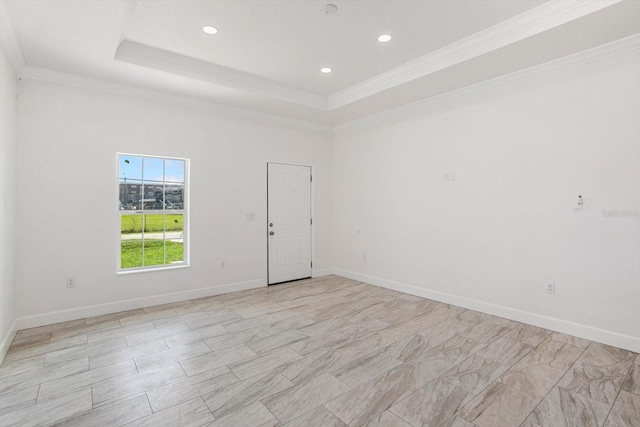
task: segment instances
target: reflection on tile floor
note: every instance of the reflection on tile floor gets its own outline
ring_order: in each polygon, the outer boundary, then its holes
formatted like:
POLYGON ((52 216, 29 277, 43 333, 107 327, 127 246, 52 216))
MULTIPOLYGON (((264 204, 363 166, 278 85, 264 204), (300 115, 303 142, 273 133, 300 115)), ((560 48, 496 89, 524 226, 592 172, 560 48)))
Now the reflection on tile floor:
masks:
POLYGON ((124 312, 19 331, 0 368, 0 426, 66 425, 101 426, 384 426, 485 427, 640 426, 640 360, 636 353, 335 276, 326 277, 124 312))

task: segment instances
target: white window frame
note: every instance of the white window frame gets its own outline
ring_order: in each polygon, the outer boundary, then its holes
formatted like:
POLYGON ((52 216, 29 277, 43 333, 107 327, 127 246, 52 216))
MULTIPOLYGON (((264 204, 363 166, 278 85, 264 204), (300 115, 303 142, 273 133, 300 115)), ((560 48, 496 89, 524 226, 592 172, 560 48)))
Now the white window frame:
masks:
MULTIPOLYGON (((117 238, 117 267, 116 274, 121 275, 186 268, 190 267, 190 249, 189 240, 190 233, 189 226, 190 204, 190 159, 180 157, 116 152, 116 194, 115 198, 116 202, 117 222, 116 228, 117 238), (119 164, 120 156, 128 156, 146 158, 177 160, 184 161, 184 188, 183 192, 184 204, 183 209, 179 209, 168 211, 166 209, 160 210, 120 210, 120 171, 119 164), (142 216, 150 214, 173 214, 183 214, 183 262, 177 263, 127 268, 121 268, 121 237, 122 215, 138 215, 142 216)), ((141 183, 144 183, 144 168, 143 166, 141 183)), ((144 228, 142 234, 144 240, 144 228)), ((144 243, 143 245, 143 257, 144 255, 144 243)), ((144 195, 144 185, 142 189, 144 195)))

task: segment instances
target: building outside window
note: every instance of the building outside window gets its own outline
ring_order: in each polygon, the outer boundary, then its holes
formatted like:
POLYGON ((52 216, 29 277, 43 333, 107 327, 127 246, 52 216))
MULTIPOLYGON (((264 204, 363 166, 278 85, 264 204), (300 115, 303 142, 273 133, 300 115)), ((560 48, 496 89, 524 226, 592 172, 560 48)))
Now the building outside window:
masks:
POLYGON ((118 272, 139 271, 162 268, 184 266, 188 265, 188 159, 126 154, 118 153, 118 189, 119 199, 118 208, 119 242, 118 272))

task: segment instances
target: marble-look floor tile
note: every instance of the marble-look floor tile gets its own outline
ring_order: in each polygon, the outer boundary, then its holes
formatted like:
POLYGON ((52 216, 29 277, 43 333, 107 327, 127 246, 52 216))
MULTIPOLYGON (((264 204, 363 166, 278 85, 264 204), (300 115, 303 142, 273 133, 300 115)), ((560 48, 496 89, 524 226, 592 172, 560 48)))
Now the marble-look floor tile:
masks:
POLYGON ((20 407, 28 406, 35 404, 39 388, 39 384, 18 389, 0 394, 0 416, 4 413, 17 409, 20 407))
POLYGON ((142 323, 152 322, 153 320, 157 320, 169 317, 174 317, 179 314, 173 309, 163 309, 148 313, 138 314, 124 318, 120 319, 120 323, 124 326, 129 326, 142 323))
POLYGON ((583 353, 583 349, 548 338, 540 344, 530 353, 517 364, 524 363, 531 365, 538 364, 547 364, 565 370, 569 369, 578 358, 583 353))
POLYGON ((338 331, 341 328, 346 327, 353 324, 346 319, 342 318, 337 319, 331 319, 325 320, 303 327, 299 328, 299 331, 311 337, 315 337, 325 335, 329 333, 338 331))
POLYGON ((160 386, 173 383, 188 376, 177 363, 172 365, 164 366, 158 369, 131 375, 108 381, 102 382, 92 387, 93 395, 93 403, 94 407, 100 406, 126 397, 136 395, 160 386))
POLYGON ((92 386, 104 381, 135 374, 138 372, 132 359, 127 361, 121 362, 92 370, 74 374, 50 381, 41 384, 38 396, 38 402, 52 399, 71 392, 92 386))
POLYGON ((197 357, 182 361, 181 364, 186 373, 190 376, 196 375, 230 363, 235 363, 256 356, 256 353, 244 345, 228 348, 207 353, 197 357))
POLYGON ((547 394, 564 374, 566 370, 546 364, 539 364, 532 361, 522 361, 509 369, 500 379, 501 382, 515 389, 541 399, 547 394))
POLYGON ((486 347, 486 344, 481 343, 461 335, 457 335, 432 348, 418 356, 408 362, 412 363, 415 361, 426 360, 430 360, 435 358, 443 360, 454 365, 460 363, 471 355, 476 353, 486 347))
POLYGON ((514 364, 531 352, 534 348, 533 346, 509 339, 505 337, 501 337, 489 344, 483 349, 478 351, 476 354, 490 360, 495 361, 503 365, 510 366, 514 364))
POLYGON ((210 338, 204 341, 213 351, 220 350, 227 348, 239 346, 244 344, 251 339, 268 337, 269 335, 260 328, 251 328, 235 333, 230 333, 210 338))
POLYGON ((92 409, 91 389, 88 388, 64 395, 58 398, 50 400, 15 411, 6 414, 0 417, 0 425, 4 427, 11 427, 15 426, 24 427, 51 425, 72 416, 92 409))
POLYGON ((295 385, 276 371, 272 371, 238 382, 232 384, 208 394, 203 395, 203 399, 212 413, 217 418, 222 417, 243 407, 263 399, 294 386, 295 385))
POLYGON ((363 427, 411 427, 411 424, 406 422, 396 415, 389 411, 386 411, 381 414, 373 418, 363 425, 363 427))
POLYGON ((606 427, 640 427, 640 396, 623 391, 621 391, 612 408, 604 425, 606 427))
MULTIPOLYGON (((245 308, 234 310, 244 318, 251 318, 266 314, 277 312, 286 308, 276 303, 268 302, 270 303, 258 304, 253 304, 245 308)), ((234 309, 232 305, 227 308, 234 309)))
POLYGON ((281 421, 285 423, 298 417, 351 390, 351 388, 331 375, 324 374, 317 377, 305 384, 290 388, 262 400, 263 404, 281 421))
POLYGON ((460 334, 475 341, 481 342, 487 344, 492 342, 510 333, 513 329, 506 325, 489 320, 479 324, 466 331, 461 332, 460 334))
POLYGON ((309 354, 319 349, 332 349, 345 344, 351 339, 338 332, 328 332, 328 333, 307 338, 289 345, 289 347, 304 356, 309 354))
POLYGON ((193 330, 199 329, 205 327, 232 321, 244 319, 239 314, 232 310, 223 309, 218 311, 207 313, 207 316, 198 319, 190 320, 186 322, 189 327, 193 330))
POLYGON ((589 345, 590 341, 588 340, 569 335, 557 332, 552 332, 551 339, 580 348, 585 349, 589 345))
POLYGON ((98 407, 66 419, 57 424, 61 427, 102 427, 107 425, 120 426, 147 416, 151 414, 152 412, 145 394, 141 394, 136 396, 123 399, 104 406, 98 407))
POLYGON ((300 359, 286 365, 281 368, 282 374, 296 384, 300 384, 306 382, 312 378, 340 367, 359 358, 379 352, 381 348, 389 344, 389 339, 383 336, 360 341, 351 341, 346 344, 335 349, 320 349, 300 359))
POLYGON ((202 374, 180 380, 168 385, 164 385, 147 391, 147 395, 154 412, 160 411, 191 400, 213 392, 239 380, 225 365, 220 367, 202 374))
POLYGON ((461 324, 454 321, 443 321, 434 325, 426 326, 421 327, 418 333, 427 339, 430 347, 435 347, 447 341, 457 335, 470 330, 467 326, 461 324))
POLYGON ((50 341, 52 342, 68 338, 93 332, 113 329, 121 327, 120 321, 115 320, 114 321, 99 323, 91 325, 85 325, 75 328, 52 332, 50 341))
POLYGON ((403 365, 355 388, 342 396, 327 403, 325 407, 347 424, 360 425, 381 414, 395 403, 412 393, 452 367, 449 363, 439 360, 434 360, 427 363, 411 365, 403 365))
POLYGON ((273 351, 241 361, 229 364, 229 367, 236 376, 240 379, 246 379, 259 374, 264 373, 302 358, 302 356, 287 347, 283 347, 273 351))
POLYGON ((207 426, 210 427, 266 427, 270 426, 274 427, 280 424, 280 423, 266 407, 260 402, 256 402, 252 404, 216 420, 207 426))
POLYGON ((374 353, 374 354, 360 358, 343 365, 339 368, 329 373, 352 388, 370 379, 378 376, 402 364, 402 361, 381 353, 374 353))
POLYGON ((203 319, 209 317, 207 313, 203 312, 194 312, 192 313, 182 314, 177 316, 154 320, 152 322, 156 328, 160 329, 166 327, 179 324, 186 324, 193 321, 203 319))
POLYGON ((168 350, 161 351, 154 353, 140 356, 135 358, 136 366, 140 372, 148 371, 154 369, 177 362, 179 362, 194 358, 211 352, 211 350, 202 340, 194 343, 168 350))
POLYGON ((98 324, 100 323, 109 322, 114 320, 118 320, 128 317, 138 315, 144 313, 144 310, 142 308, 138 309, 108 314, 90 317, 86 319, 86 325, 98 324))
POLYGON ((89 343, 85 345, 71 347, 50 352, 46 354, 44 365, 48 366, 64 362, 88 357, 90 358, 111 351, 127 347, 126 341, 123 337, 119 337, 108 340, 93 343, 89 343))
POLYGON ((89 371, 89 363, 88 358, 84 358, 46 367, 39 370, 28 371, 24 371, 15 375, 5 375, 0 382, 0 393, 3 393, 20 389, 30 386, 84 372, 89 371))
POLYGON ((185 426, 249 424, 253 427, 273 425, 403 427, 428 425, 432 427, 477 427, 509 425, 527 427, 602 425, 606 418, 607 427, 637 425, 640 360, 635 353, 505 319, 334 276, 325 277, 161 305, 18 332, 0 368, 0 425, 106 424, 150 425, 185 426), (279 420, 264 404, 272 405, 283 419, 279 420), (82 396, 88 395, 89 405, 81 409, 82 396), (346 387, 344 394, 333 396, 332 392, 342 387, 346 387), (127 406, 137 399, 141 405, 127 406))
POLYGON ((80 328, 86 326, 86 319, 79 319, 70 321, 57 323, 33 328, 20 330, 16 332, 15 340, 19 340, 26 337, 37 335, 41 335, 47 333, 51 333, 80 328))
POLYGON ((171 336, 163 339, 169 348, 174 348, 179 347, 196 342, 206 340, 210 338, 226 334, 228 333, 227 329, 221 325, 214 325, 205 327, 181 334, 171 336))
POLYGON ((154 354, 163 351, 168 350, 168 348, 163 340, 159 339, 132 346, 127 346, 113 350, 110 350, 94 356, 89 357, 90 367, 94 369, 114 364, 120 362, 137 358, 150 354, 154 354))
POLYGON ((602 426, 609 410, 609 406, 579 394, 573 392, 563 387, 555 386, 552 390, 542 401, 528 417, 526 420, 534 426, 573 427, 577 426, 584 427, 591 427, 602 426))
POLYGON ((129 346, 133 346, 139 344, 150 341, 167 338, 182 334, 188 333, 193 331, 184 323, 180 323, 152 330, 145 331, 125 336, 125 338, 129 346))
POLYGON ((53 335, 49 332, 35 335, 28 335, 20 337, 15 336, 11 344, 11 348, 12 352, 35 346, 37 346, 51 342, 51 335, 53 335))
POLYGON ((267 314, 247 319, 238 320, 227 322, 223 324, 228 331, 232 333, 236 333, 244 330, 253 328, 258 327, 265 327, 275 323, 279 320, 268 314, 267 314))
POLYGON ((640 364, 633 364, 631 368, 627 378, 623 386, 623 390, 627 392, 632 393, 636 395, 640 395, 640 364))
POLYGON ((476 395, 501 376, 509 368, 497 362, 482 357, 474 354, 440 376, 439 378, 465 390, 472 395, 476 395))
POLYGON ((4 360, 0 365, 0 380, 4 377, 30 372, 39 371, 44 367, 44 362, 46 357, 45 353, 28 358, 15 360, 13 361, 8 361, 4 360))
POLYGON ((562 378, 558 384, 570 390, 582 395, 609 405, 612 405, 622 386, 630 369, 632 361, 628 359, 610 365, 598 366, 587 363, 579 359, 562 378))
POLYGON ((87 344, 87 335, 85 334, 80 335, 52 342, 36 345, 18 348, 16 349, 10 348, 5 355, 4 361, 11 362, 16 360, 30 358, 34 356, 42 355, 51 352, 72 347, 81 346, 87 344))
POLYGON ((551 336, 552 332, 549 330, 525 324, 519 324, 518 326, 506 335, 506 338, 524 343, 525 344, 533 346, 537 346, 551 336))
POLYGON ((412 425, 422 426, 427 425, 439 426, 454 416, 459 409, 470 397, 470 393, 452 382, 437 379, 429 383, 395 404, 388 410, 397 415, 404 420, 408 421, 412 425))
POLYGON ((538 404, 539 400, 533 397, 509 387, 501 383, 493 383, 486 389, 475 397, 460 410, 459 415, 466 420, 479 427, 509 427, 518 426, 538 404))
POLYGON ((321 406, 295 419, 284 424, 284 427, 348 427, 342 421, 322 406, 321 406))
POLYGON ((632 364, 635 356, 633 352, 610 346, 594 342, 591 342, 580 358, 581 361, 585 363, 597 366, 606 366, 623 361, 631 361, 630 365, 632 364))
POLYGON ((253 338, 245 342, 245 345, 258 354, 262 354, 276 349, 285 346, 296 343, 307 338, 309 338, 308 335, 302 333, 294 329, 282 332, 267 337, 257 338, 253 338))
POLYGON ((153 331, 156 329, 154 324, 150 320, 149 322, 137 323, 123 327, 91 332, 86 335, 89 343, 107 340, 120 337, 124 337, 128 335, 133 335, 142 332, 149 331, 153 331))
POLYGON ((459 416, 456 415, 443 423, 437 427, 475 427, 475 426, 459 416))
POLYGON ((213 422, 214 418, 201 398, 196 398, 192 400, 152 414, 125 425, 125 427, 198 427, 213 422))
MULTIPOLYGON (((315 321, 308 318, 302 315, 299 315, 291 317, 286 317, 277 321, 273 324, 262 327, 263 330, 270 335, 276 335, 287 331, 296 330, 299 328, 307 326, 315 323, 315 321)), ((278 313, 272 313, 271 315, 277 318, 279 318, 274 315, 278 313)))

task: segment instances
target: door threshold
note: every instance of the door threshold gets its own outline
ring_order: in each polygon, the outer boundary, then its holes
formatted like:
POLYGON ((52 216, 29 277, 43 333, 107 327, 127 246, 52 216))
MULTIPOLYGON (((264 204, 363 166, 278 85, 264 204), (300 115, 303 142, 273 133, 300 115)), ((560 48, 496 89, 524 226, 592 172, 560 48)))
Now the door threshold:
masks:
POLYGON ((312 277, 310 276, 308 277, 301 278, 297 279, 294 279, 286 281, 269 284, 268 285, 268 286, 272 286, 281 284, 290 283, 303 280, 311 279, 312 277))

